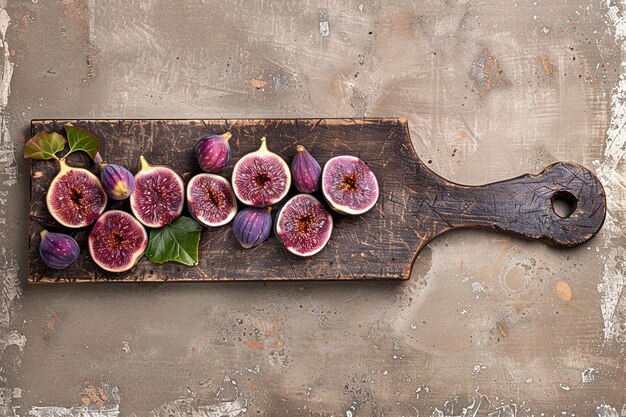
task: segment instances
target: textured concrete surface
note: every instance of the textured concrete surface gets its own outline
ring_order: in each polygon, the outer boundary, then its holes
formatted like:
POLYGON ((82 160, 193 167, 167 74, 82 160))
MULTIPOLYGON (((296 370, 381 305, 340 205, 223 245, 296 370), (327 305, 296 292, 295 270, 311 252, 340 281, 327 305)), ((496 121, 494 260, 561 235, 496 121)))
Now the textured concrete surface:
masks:
POLYGON ((624 154, 626 150, 626 71, 622 63, 626 55, 626 4, 623 0, 357 1, 190 1, 0 0, 0 415, 67 416, 235 416, 239 415, 400 416, 622 416, 626 414, 626 282, 624 277, 626 204, 624 154), (557 159, 577 162, 594 169, 606 186, 610 215, 604 230, 587 245, 564 251, 487 232, 464 231, 438 237, 418 258, 412 279, 402 284, 358 283, 61 286, 25 287, 28 164, 20 158, 31 118, 169 118, 366 116, 407 116, 417 153, 438 173, 458 183, 479 184, 537 171, 557 159))

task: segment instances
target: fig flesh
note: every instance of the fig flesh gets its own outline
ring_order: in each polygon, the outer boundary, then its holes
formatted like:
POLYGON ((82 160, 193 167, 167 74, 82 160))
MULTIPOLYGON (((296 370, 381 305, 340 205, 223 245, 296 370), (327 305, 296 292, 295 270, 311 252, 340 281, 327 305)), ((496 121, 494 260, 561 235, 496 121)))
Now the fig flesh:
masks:
POLYGON ((275 223, 275 233, 286 249, 296 255, 305 257, 314 255, 323 249, 331 237, 333 226, 333 221, 331 216, 321 203, 313 196, 306 194, 300 194, 291 198, 282 208, 276 218, 275 223))
POLYGON ((280 156, 268 150, 265 136, 263 137, 259 149, 242 157, 235 165, 232 176, 232 183, 234 192, 238 199, 244 204, 256 207, 263 207, 277 203, 287 195, 291 184, 291 177, 289 167, 280 156))
POLYGON ((52 233, 44 229, 41 233, 41 241, 39 247, 40 256, 44 263, 50 267, 56 269, 64 269, 76 261, 80 253, 80 249, 78 244, 75 239, 68 235, 60 233, 52 233))
POLYGON ((198 140, 195 147, 195 152, 196 158, 201 169, 208 173, 216 173, 222 170, 230 161, 232 152, 229 141, 232 136, 230 132, 227 132, 221 135, 212 135, 203 137, 198 140))
POLYGON ((129 197, 134 190, 135 186, 135 178, 129 170, 122 166, 114 164, 101 164, 102 172, 101 170, 100 179, 104 190, 109 197, 115 200, 123 200, 129 197))
POLYGON ((107 271, 114 272, 125 272, 134 266, 145 251, 148 243, 148 235, 142 224, 130 214, 119 210, 111 210, 106 212, 98 219, 88 237, 89 250, 92 258, 98 266, 107 271))
POLYGON ((291 169, 293 181, 296 188, 303 193, 313 193, 319 189, 320 180, 322 169, 320 165, 306 149, 302 145, 298 145, 296 153, 291 164, 291 169))
POLYGON ((187 186, 187 206, 190 213, 200 224, 206 227, 216 227, 224 225, 231 221, 237 212, 237 202, 228 180, 220 176, 206 173, 202 173, 195 176, 190 180, 187 186))
POLYGON ((98 178, 88 170, 69 166, 64 158, 59 159, 60 170, 49 186, 46 196, 46 203, 48 210, 55 220, 64 226, 71 228, 78 228, 87 226, 95 222, 106 207, 107 196, 102 187, 98 178))
POLYGON ((135 176, 135 188, 130 197, 131 210, 137 219, 147 227, 156 228, 163 227, 179 217, 183 209, 185 192, 184 182, 180 176, 170 168, 165 166, 151 166, 142 155, 140 161, 141 169, 135 176))
POLYGON ((364 213, 371 209, 377 201, 379 194, 379 189, 376 177, 371 169, 365 162, 358 158, 353 156, 338 156, 330 159, 325 165, 322 175, 322 190, 325 198, 333 209, 340 213, 352 215, 359 215, 364 213))
POLYGON ((233 222, 233 233, 243 248, 250 248, 259 244, 266 240, 270 233, 272 225, 272 220, 269 210, 265 208, 246 208, 237 214, 233 222))

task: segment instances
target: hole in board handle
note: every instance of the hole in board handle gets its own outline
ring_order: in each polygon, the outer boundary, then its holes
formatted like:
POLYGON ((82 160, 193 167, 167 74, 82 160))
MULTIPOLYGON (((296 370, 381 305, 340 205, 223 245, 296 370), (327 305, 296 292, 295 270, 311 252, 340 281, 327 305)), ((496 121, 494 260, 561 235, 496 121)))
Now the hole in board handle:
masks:
POLYGON ((577 199, 574 195, 569 192, 565 191, 558 191, 553 194, 551 202, 552 202, 552 207, 556 215, 562 218, 568 218, 576 210, 577 204, 577 199))

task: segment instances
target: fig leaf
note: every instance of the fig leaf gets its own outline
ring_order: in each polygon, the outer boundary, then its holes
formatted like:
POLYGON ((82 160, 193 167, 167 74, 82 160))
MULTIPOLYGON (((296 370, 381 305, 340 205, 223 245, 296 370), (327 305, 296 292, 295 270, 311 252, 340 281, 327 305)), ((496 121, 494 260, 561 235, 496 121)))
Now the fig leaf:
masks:
POLYGON ((198 261, 198 248, 202 227, 192 219, 188 217, 182 216, 170 224, 160 229, 152 229, 150 232, 149 242, 145 254, 151 262, 159 264, 172 261, 181 263, 190 266, 197 265, 198 261))
POLYGON ((66 139, 58 133, 48 133, 42 132, 31 138, 24 146, 24 158, 30 159, 41 160, 58 159, 56 154, 65 148, 66 143, 66 139))
POLYGON ((100 145, 99 140, 92 134, 84 129, 69 125, 65 125, 64 128, 66 132, 70 148, 67 155, 76 151, 85 151, 94 161, 99 151, 100 145))

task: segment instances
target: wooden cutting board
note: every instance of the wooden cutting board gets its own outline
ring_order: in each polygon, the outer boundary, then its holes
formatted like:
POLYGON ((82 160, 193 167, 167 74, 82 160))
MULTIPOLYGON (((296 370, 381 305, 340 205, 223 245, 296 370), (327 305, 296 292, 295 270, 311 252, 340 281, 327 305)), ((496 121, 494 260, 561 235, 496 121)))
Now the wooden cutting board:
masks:
MULTIPOLYGON (((53 270, 43 263, 38 254, 39 234, 43 227, 53 231, 63 231, 47 212, 44 195, 57 170, 57 164, 50 161, 32 161, 31 173, 29 282, 183 281, 408 279, 416 256, 429 241, 445 231, 471 227, 487 228, 566 247, 578 245, 592 238, 602 226, 606 210, 606 198, 600 181, 586 168, 572 163, 555 163, 537 175, 527 175, 482 186, 464 186, 447 181, 434 173, 418 158, 412 145, 406 119, 288 119, 284 120, 34 120, 31 125, 32 135, 45 131, 62 132, 62 126, 69 123, 94 133, 101 140, 101 153, 105 161, 126 166, 135 173, 138 169, 138 157, 143 154, 151 163, 170 166, 188 180, 199 171, 194 155, 194 145, 198 138, 209 133, 232 132, 233 160, 221 174, 229 178, 235 163, 242 156, 258 148, 260 137, 266 136, 271 150, 283 156, 289 164, 297 144, 302 143, 322 165, 333 156, 345 154, 358 156, 369 164, 379 180, 380 198, 372 210, 358 217, 335 216, 335 228, 328 246, 312 258, 299 258, 286 251, 274 236, 255 248, 243 250, 233 235, 230 226, 203 230, 200 243, 199 264, 193 268, 175 263, 156 265, 143 258, 127 273, 113 274, 99 269, 89 257, 86 243, 89 230, 69 231, 81 244, 81 254, 77 262, 65 270, 53 270), (567 200, 575 210, 563 219, 554 212, 553 199, 567 200)), ((85 156, 73 155, 70 162, 76 166, 96 168, 85 156)), ((128 210, 128 202, 109 201, 109 206, 128 210)))

